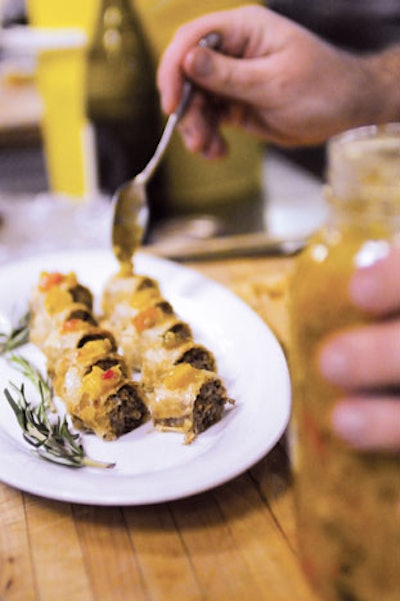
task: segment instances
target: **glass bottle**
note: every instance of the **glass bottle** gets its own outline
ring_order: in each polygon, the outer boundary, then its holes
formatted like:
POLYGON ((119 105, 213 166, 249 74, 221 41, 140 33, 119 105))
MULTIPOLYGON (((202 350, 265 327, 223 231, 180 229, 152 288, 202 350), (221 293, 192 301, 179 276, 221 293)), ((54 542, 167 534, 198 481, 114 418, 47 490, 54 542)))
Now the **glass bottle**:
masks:
POLYGON ((352 306, 347 294, 349 279, 356 266, 366 265, 385 255, 400 235, 400 123, 386 126, 362 128, 350 131, 333 139, 328 146, 328 179, 327 194, 331 209, 330 221, 315 236, 297 261, 291 281, 290 294, 290 312, 292 339, 292 353, 290 357, 293 385, 293 414, 290 430, 300 553, 305 572, 324 601, 397 601, 400 597, 400 454, 380 452, 359 453, 347 447, 332 434, 329 420, 334 401, 341 392, 321 378, 316 365, 316 350, 321 339, 331 332, 349 326, 365 323, 372 318, 352 306))
MULTIPOLYGON (((150 159, 156 147, 160 133, 159 101, 155 84, 155 71, 140 21, 130 0, 101 0, 97 25, 88 50, 87 63, 87 114, 95 130, 98 159, 98 175, 100 188, 107 193, 113 194, 118 186, 138 173, 150 159)), ((156 174, 149 186, 149 197, 154 203, 160 186, 160 176, 156 174)))

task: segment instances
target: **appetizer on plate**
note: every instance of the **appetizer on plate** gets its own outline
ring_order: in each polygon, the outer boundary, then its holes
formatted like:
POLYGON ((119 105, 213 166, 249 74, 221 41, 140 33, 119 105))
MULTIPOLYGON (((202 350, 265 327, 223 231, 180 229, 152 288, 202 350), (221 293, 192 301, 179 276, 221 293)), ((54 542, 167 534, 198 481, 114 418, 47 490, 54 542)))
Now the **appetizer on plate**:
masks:
POLYGON ((221 419, 226 404, 232 402, 218 373, 214 355, 209 349, 195 341, 190 326, 179 317, 169 302, 163 296, 157 281, 145 275, 115 275, 107 282, 101 299, 103 315, 98 320, 93 314, 93 294, 78 281, 74 273, 65 274, 44 272, 32 293, 30 308, 31 317, 30 338, 43 352, 47 360, 48 373, 53 379, 55 393, 63 400, 75 426, 93 432, 107 440, 112 440, 137 427, 150 415, 156 429, 184 432, 186 442, 191 442, 195 436, 221 419))

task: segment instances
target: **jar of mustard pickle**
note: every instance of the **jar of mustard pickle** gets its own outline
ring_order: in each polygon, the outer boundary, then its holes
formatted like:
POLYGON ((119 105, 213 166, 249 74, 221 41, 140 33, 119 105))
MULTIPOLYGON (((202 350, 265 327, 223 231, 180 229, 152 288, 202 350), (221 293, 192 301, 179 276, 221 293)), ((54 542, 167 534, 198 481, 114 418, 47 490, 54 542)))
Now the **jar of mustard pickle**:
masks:
POLYGON ((300 556, 305 572, 323 601, 398 601, 400 597, 400 455, 388 452, 358 452, 347 447, 331 431, 330 416, 333 405, 341 391, 326 382, 319 373, 316 361, 317 347, 324 336, 341 328, 363 324, 373 318, 352 305, 348 296, 349 278, 357 266, 367 265, 386 255, 391 246, 400 242, 400 124, 390 124, 385 126, 372 126, 349 131, 332 139, 328 145, 328 179, 326 191, 331 210, 328 222, 313 238, 297 260, 290 286, 290 314, 292 343, 290 360, 293 385, 293 408, 290 435, 300 556))

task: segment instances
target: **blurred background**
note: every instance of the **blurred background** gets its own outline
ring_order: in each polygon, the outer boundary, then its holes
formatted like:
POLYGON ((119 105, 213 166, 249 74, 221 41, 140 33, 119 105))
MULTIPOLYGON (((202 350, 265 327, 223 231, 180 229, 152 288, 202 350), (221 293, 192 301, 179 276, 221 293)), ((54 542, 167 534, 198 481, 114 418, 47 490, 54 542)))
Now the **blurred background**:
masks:
MULTIPOLYGON (((277 12, 297 22, 338 46, 349 50, 364 53, 379 50, 400 42, 400 0, 326 0, 322 1, 314 0, 270 0, 267 5, 277 12)), ((283 151, 286 156, 319 177, 323 175, 325 164, 325 147, 320 148, 288 150, 283 151)))
MULTIPOLYGON (((0 46, 0 189, 5 191, 18 192, 39 192, 47 189, 48 185, 41 139, 41 135, 39 122, 42 108, 40 100, 33 89, 34 61, 28 58, 16 61, 7 56, 0 46), (25 177, 20 177, 23 171, 25 177)), ((4 27, 11 27, 17 24, 21 25, 27 23, 25 0, 0 0, 0 21, 4 27)))
MULTIPOLYGON (((159 138, 165 120, 160 113, 154 77, 160 55, 178 25, 204 12, 241 5, 243 1, 219 0, 194 3, 187 0, 152 1, 148 0, 71 0, 65 4, 52 0, 0 0, 1 27, 0 46, 0 204, 17 207, 16 202, 40 198, 46 212, 52 211, 54 198, 78 206, 83 220, 84 208, 96 203, 98 220, 102 215, 107 222, 101 231, 106 234, 109 201, 116 188, 139 171, 151 156, 159 138)), ((264 145, 237 131, 227 131, 231 149, 230 158, 216 164, 188 155, 176 134, 161 168, 151 183, 150 192, 152 219, 150 241, 156 241, 164 235, 188 235, 198 237, 265 231, 273 235, 301 236, 318 227, 326 212, 321 190, 325 161, 325 147, 289 150, 264 145)), ((400 0, 270 0, 269 7, 298 22, 340 46, 362 52, 383 48, 400 40, 400 0)))

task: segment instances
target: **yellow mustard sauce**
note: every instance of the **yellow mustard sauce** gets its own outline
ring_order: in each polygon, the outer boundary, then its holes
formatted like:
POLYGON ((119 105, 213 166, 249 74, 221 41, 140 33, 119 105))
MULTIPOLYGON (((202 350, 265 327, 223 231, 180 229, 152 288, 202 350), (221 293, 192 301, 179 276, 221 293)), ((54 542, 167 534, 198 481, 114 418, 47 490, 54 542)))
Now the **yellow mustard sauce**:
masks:
POLYGON ((125 222, 123 219, 114 223, 113 228, 113 251, 119 263, 119 273, 121 277, 126 277, 132 275, 134 270, 133 262, 133 258, 138 249, 141 247, 144 234, 144 228, 137 222, 132 222, 132 218, 129 213, 125 222))
POLYGON ((355 308, 348 297, 348 284, 355 267, 368 264, 385 255, 399 231, 400 186, 395 205, 365 205, 365 197, 360 201, 346 198, 346 203, 338 209, 333 198, 333 219, 313 237, 308 246, 298 258, 291 278, 289 298, 290 307, 291 341, 289 360, 293 389, 293 408, 290 429, 290 444, 295 487, 295 503, 300 556, 306 574, 323 601, 400 601, 400 454, 393 452, 359 452, 347 446, 333 435, 330 426, 330 415, 334 403, 341 395, 341 391, 325 381, 317 370, 317 353, 320 342, 328 333, 362 324, 373 318, 355 308))
POLYGON ((57 286, 54 286, 47 292, 45 300, 45 307, 47 312, 51 315, 53 315, 62 311, 67 308, 71 305, 72 299, 71 295, 68 290, 63 289, 57 286))

